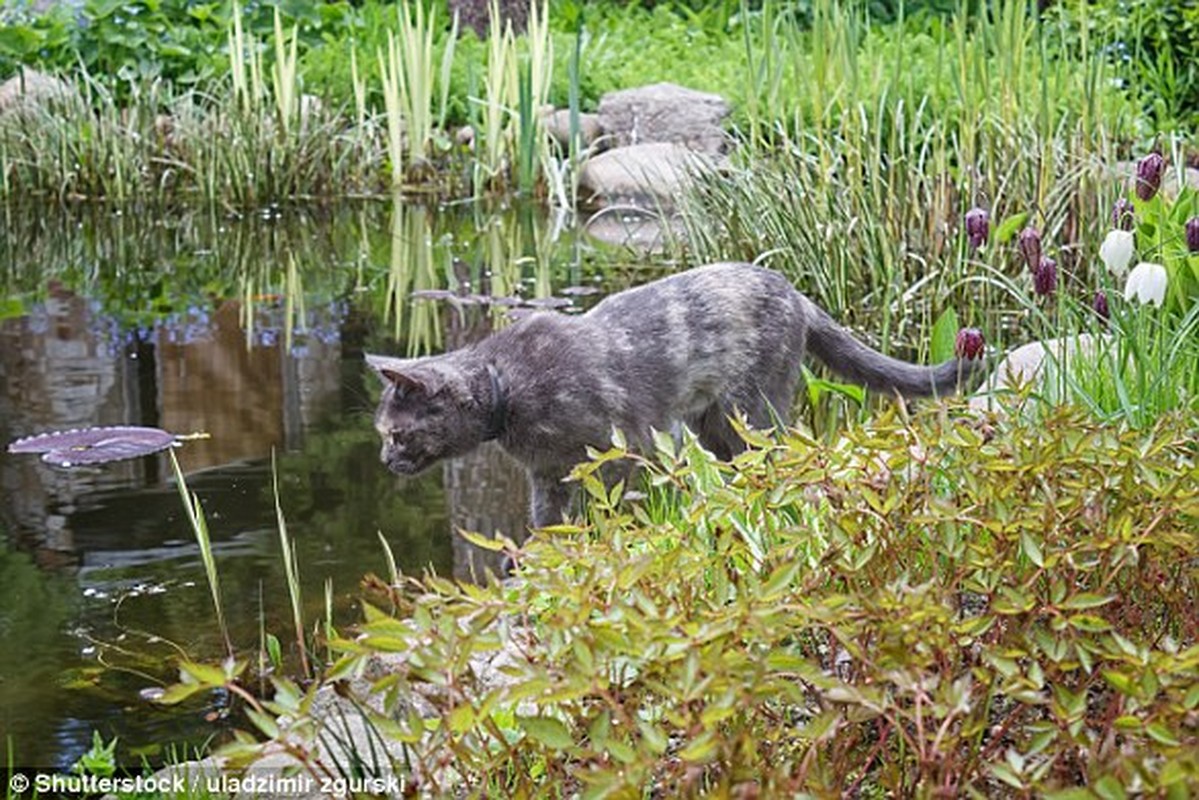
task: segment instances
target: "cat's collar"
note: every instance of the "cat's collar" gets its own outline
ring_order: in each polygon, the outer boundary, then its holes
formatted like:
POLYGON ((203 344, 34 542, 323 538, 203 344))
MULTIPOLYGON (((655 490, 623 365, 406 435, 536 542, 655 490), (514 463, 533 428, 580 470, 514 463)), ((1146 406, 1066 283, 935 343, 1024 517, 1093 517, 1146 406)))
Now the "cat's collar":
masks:
POLYGON ((508 403, 507 392, 498 368, 494 363, 488 362, 486 368, 490 380, 491 398, 491 403, 484 435, 484 441, 495 439, 501 436, 505 432, 507 424, 508 403))

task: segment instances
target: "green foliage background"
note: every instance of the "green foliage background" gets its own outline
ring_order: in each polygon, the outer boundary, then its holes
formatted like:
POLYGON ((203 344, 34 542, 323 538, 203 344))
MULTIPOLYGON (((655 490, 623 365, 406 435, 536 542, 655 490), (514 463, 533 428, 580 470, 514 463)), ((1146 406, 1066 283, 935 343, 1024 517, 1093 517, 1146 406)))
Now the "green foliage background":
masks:
MULTIPOLYGON (((17 3, 0 13, 0 78, 13 74, 20 63, 72 74, 81 68, 94 78, 116 86, 158 77, 181 86, 201 86, 223 75, 228 65, 226 28, 231 19, 231 3, 187 0, 87 0, 76 10, 65 4, 37 16, 17 3)), ((566 63, 579 30, 583 29, 586 55, 581 85, 584 107, 592 106, 604 91, 665 79, 738 97, 741 82, 736 75, 746 65, 742 26, 762 12, 762 2, 623 3, 610 1, 552 0, 550 16, 557 56, 552 101, 564 106, 567 92, 566 63)), ((1043 12, 1060 49, 1077 49, 1082 26, 1070 16, 1085 11, 1087 28, 1160 126, 1195 125, 1199 107, 1199 7, 1174 0, 1064 0, 1043 12)), ((353 45, 371 64, 394 18, 395 6, 371 0, 358 4, 285 1, 247 3, 242 15, 245 28, 265 41, 271 33, 274 9, 280 8, 288 25, 298 24, 302 39, 302 63, 309 90, 340 103, 351 101, 347 49, 353 45)), ((924 33, 934 36, 949 16, 967 5, 947 0, 875 0, 848 6, 855 13, 883 28, 901 25, 913 34, 924 33)), ((460 123, 467 118, 466 98, 481 78, 465 65, 454 72, 453 119, 460 123)), ((774 13, 809 25, 814 5, 808 0, 774 3, 774 13)), ((471 34, 460 45, 468 63, 483 65, 484 50, 471 34)), ((448 31, 449 19, 444 2, 425 2, 440 15, 448 31)), ((912 62, 927 66, 933 53, 920 53, 912 62)))

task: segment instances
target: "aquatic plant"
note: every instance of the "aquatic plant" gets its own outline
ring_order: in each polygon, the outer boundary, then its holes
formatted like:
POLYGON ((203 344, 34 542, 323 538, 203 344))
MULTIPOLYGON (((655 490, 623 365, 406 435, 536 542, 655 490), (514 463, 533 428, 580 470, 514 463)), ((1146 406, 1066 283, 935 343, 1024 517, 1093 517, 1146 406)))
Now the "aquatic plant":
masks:
POLYGON ((206 518, 199 497, 188 489, 185 477, 173 451, 170 452, 171 465, 180 497, 183 503, 189 525, 197 542, 205 572, 218 627, 229 658, 233 659, 234 649, 225 618, 221 594, 220 579, 213 552, 206 518))

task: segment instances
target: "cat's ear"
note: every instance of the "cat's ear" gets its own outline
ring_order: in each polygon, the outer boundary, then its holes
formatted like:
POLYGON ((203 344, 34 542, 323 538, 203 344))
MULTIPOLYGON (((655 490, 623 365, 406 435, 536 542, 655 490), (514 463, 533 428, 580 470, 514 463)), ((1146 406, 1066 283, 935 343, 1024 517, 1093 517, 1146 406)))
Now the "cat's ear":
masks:
POLYGON ((383 380, 394 385, 405 394, 416 393, 427 393, 429 388, 424 380, 413 371, 414 360, 367 354, 365 358, 368 365, 378 373, 383 380))

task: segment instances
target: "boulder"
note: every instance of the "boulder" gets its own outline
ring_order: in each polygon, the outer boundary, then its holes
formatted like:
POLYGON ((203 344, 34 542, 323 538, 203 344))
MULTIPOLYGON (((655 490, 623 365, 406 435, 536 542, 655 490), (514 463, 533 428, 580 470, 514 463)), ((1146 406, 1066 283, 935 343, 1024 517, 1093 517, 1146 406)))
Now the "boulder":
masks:
MULTIPOLYGON (((542 123, 547 134, 565 151, 569 148, 570 132, 570 109, 559 109, 555 110, 551 108, 542 115, 542 123)), ((597 113, 579 113, 578 118, 581 150, 585 151, 595 144, 602 134, 602 130, 597 113)))
POLYGON ((56 77, 28 68, 23 69, 0 85, 0 116, 16 112, 28 107, 58 101, 62 101, 77 97, 77 92, 71 85, 56 77))
POLYGON ((651 208, 673 206, 674 199, 690 176, 700 172, 722 169, 727 164, 723 156, 713 156, 695 152, 680 144, 658 142, 617 147, 587 161, 580 172, 579 181, 580 197, 586 202, 601 202, 607 204, 628 204, 651 208))
POLYGON ((1002 405, 1004 393, 1027 385, 1042 378, 1048 364, 1052 368, 1074 357, 1089 357, 1094 355, 1098 346, 1106 337, 1095 337, 1089 334, 1081 334, 1077 336, 1059 338, 1026 344, 1008 353, 982 385, 970 399, 970 405, 977 409, 987 409, 1002 405))
POLYGON ((731 139, 721 125, 730 112, 730 105, 719 95, 704 93, 669 83, 660 83, 652 85, 608 93, 601 98, 598 111, 599 124, 605 136, 611 137, 615 146, 622 146, 665 142, 683 145, 691 149, 714 155, 728 151, 731 139))

